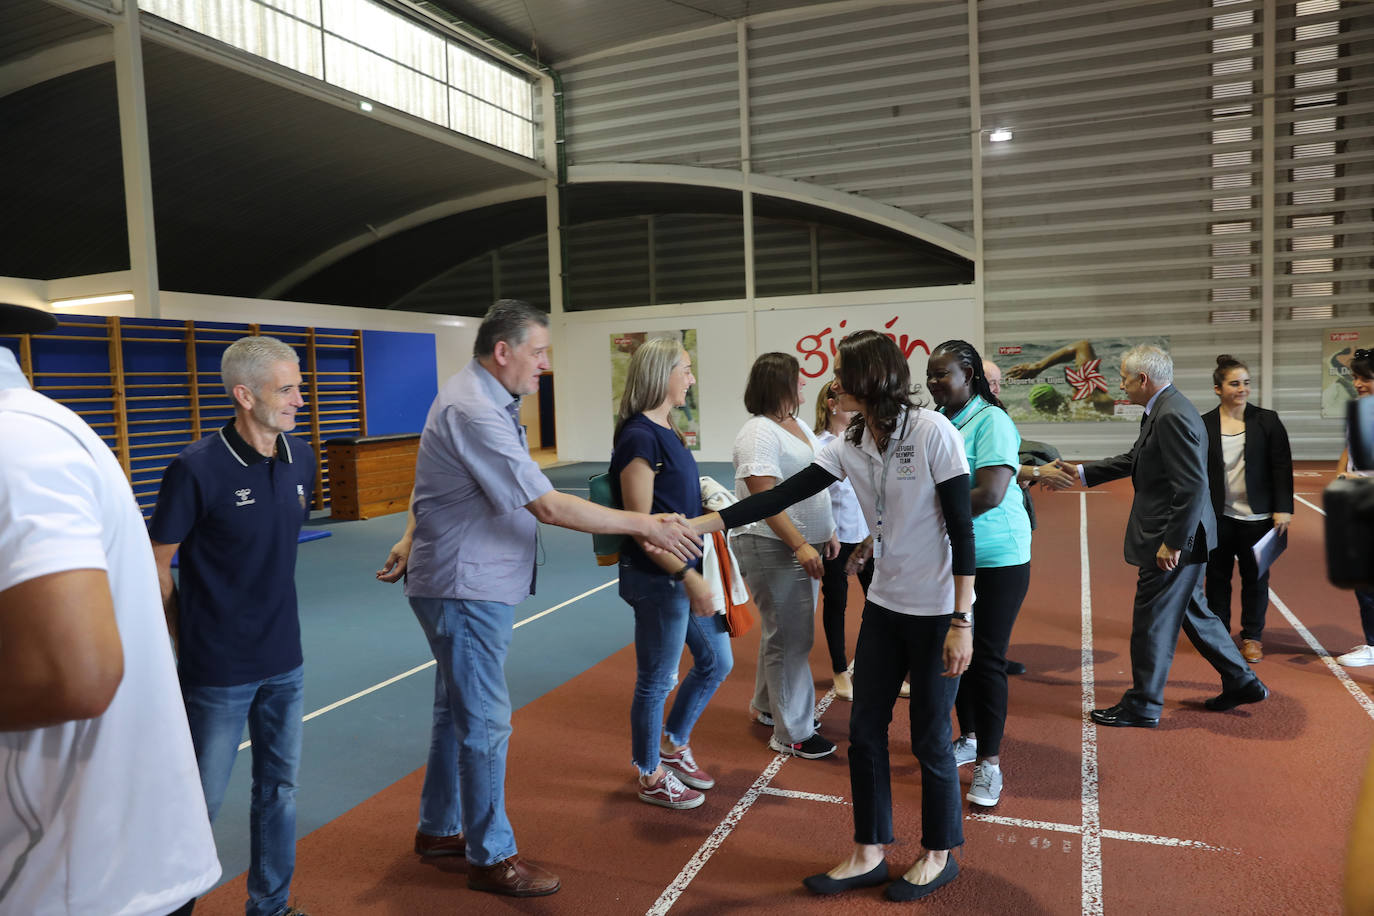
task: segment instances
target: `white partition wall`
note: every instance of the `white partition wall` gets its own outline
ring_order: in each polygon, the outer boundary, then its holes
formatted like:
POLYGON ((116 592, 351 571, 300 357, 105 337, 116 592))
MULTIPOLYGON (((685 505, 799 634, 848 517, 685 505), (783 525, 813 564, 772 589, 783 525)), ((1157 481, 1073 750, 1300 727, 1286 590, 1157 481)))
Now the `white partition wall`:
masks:
POLYGON ((556 374, 556 418, 560 461, 606 461, 609 457, 613 423, 610 351, 613 334, 696 329, 701 448, 696 456, 699 461, 728 461, 736 431, 749 416, 743 405, 743 391, 755 355, 775 349, 798 357, 807 381, 801 419, 809 424, 816 387, 833 374, 832 348, 849 332, 870 327, 893 335, 909 354, 914 380, 922 383, 926 354, 941 340, 958 337, 981 343, 973 296, 967 287, 946 287, 762 299, 769 308, 751 311, 745 301, 609 310, 565 315, 554 329, 554 344, 560 355, 560 369, 556 374), (750 338, 756 340, 755 352, 749 348, 750 338))

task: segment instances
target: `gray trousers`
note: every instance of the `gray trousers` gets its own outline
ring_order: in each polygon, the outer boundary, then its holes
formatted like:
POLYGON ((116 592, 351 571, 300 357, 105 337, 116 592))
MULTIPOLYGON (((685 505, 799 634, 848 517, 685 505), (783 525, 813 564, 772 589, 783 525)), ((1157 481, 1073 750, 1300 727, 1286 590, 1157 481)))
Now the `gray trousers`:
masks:
POLYGON ((1230 690, 1247 684, 1255 675, 1241 655, 1227 629, 1207 606, 1202 583, 1203 563, 1181 564, 1170 572, 1151 567, 1139 568, 1130 650, 1134 684, 1123 696, 1121 704, 1139 715, 1159 717, 1163 706, 1163 694, 1181 628, 1201 655, 1216 669, 1221 678, 1223 690, 1230 690))
POLYGON ((814 618, 820 581, 810 578, 785 544, 774 538, 746 534, 735 537, 733 545, 747 585, 760 613, 761 633, 753 707, 774 717, 774 736, 782 744, 801 743, 814 734, 815 683, 808 663, 815 632, 814 618))

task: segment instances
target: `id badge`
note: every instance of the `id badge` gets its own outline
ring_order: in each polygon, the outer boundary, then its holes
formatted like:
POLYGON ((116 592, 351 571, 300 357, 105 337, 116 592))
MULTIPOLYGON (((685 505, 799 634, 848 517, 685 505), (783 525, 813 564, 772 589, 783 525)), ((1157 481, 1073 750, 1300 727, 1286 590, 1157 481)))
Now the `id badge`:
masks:
POLYGON ((873 550, 872 555, 874 559, 882 558, 883 552, 883 543, 881 537, 875 539, 873 546, 873 550))

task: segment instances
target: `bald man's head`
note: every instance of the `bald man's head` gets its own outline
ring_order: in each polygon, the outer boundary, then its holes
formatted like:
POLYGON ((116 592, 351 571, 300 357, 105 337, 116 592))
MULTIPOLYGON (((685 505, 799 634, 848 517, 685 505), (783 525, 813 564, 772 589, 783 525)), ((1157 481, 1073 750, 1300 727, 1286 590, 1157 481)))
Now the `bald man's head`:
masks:
POLYGON ((992 394, 1000 398, 1000 386, 1002 377, 1002 373, 1000 369, 995 363, 988 359, 984 359, 983 364, 984 372, 989 384, 992 394))

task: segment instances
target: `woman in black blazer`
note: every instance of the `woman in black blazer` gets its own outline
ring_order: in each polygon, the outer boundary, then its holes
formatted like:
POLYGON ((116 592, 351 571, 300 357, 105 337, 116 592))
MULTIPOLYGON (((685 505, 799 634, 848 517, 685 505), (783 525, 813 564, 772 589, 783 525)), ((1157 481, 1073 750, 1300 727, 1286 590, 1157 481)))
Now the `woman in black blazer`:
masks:
POLYGON ((1211 497, 1217 520, 1218 543, 1209 556, 1204 587, 1208 605, 1230 629, 1233 558, 1238 562, 1241 581, 1241 649, 1247 663, 1262 660, 1262 635, 1268 603, 1268 570, 1259 575, 1252 548, 1272 527, 1285 532, 1293 512, 1293 483, 1291 451, 1287 434, 1276 412, 1248 404, 1251 380, 1246 365, 1229 355, 1220 355, 1214 373, 1214 386, 1221 403, 1202 417, 1209 436, 1208 472, 1211 497))

